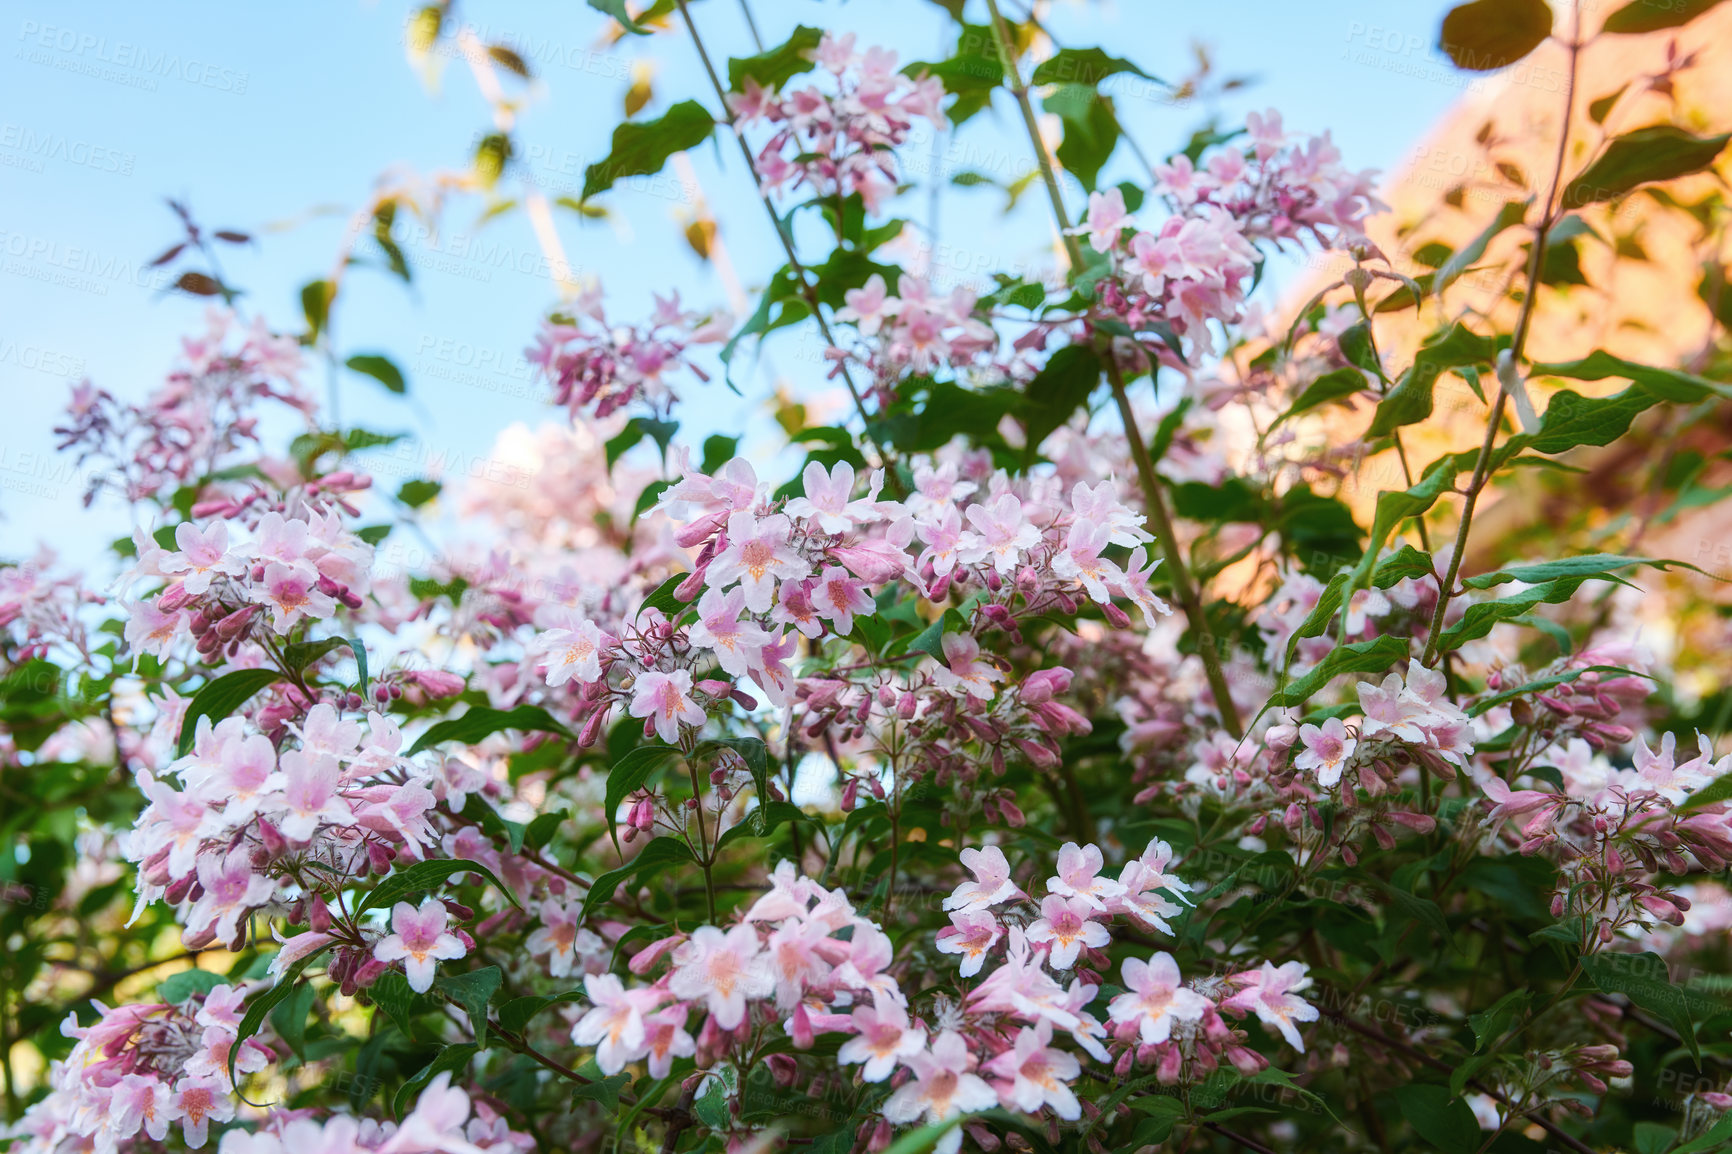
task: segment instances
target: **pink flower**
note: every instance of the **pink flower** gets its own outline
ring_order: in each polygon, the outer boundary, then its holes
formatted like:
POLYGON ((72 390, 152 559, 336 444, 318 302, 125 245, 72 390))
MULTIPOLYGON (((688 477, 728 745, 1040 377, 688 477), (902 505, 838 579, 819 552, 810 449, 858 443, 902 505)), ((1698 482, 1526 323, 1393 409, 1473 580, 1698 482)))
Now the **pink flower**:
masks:
POLYGON ((1067 842, 1061 847, 1057 861, 1058 875, 1048 879, 1047 886, 1050 893, 1080 898, 1093 909, 1105 911, 1107 900, 1121 895, 1124 891, 1123 884, 1098 876, 1104 862, 1101 850, 1093 844, 1081 848, 1075 842, 1067 842))
POLYGON ((1211 1005, 1208 999, 1182 986, 1179 969, 1170 954, 1158 952, 1146 963, 1136 958, 1128 958, 1122 964, 1121 973, 1126 992, 1115 997, 1109 1004, 1109 1018, 1114 1022, 1138 1022, 1140 1039, 1145 1045, 1168 1041, 1174 1022, 1194 1022, 1200 1020, 1211 1005))
MULTIPOLYGON (((305 571, 275 561, 266 567, 262 584, 255 584, 251 589, 251 597, 271 608, 273 629, 279 636, 286 634, 296 623, 304 619, 324 619, 335 613, 335 599, 316 588, 317 577, 305 571)), ((305 522, 293 522, 304 526, 305 522)))
POLYGON ((1166 919, 1182 910, 1181 906, 1163 895, 1169 892, 1190 903, 1184 883, 1180 879, 1165 874, 1165 867, 1172 857, 1171 848, 1164 840, 1152 839, 1139 858, 1126 863, 1119 878, 1125 893, 1106 901, 1106 912, 1126 915, 1143 924, 1164 933, 1173 934, 1173 929, 1166 919))
POLYGON ((973 526, 976 536, 958 555, 967 565, 989 560, 1000 574, 1008 575, 1014 571, 1024 552, 1040 542, 1040 532, 1027 518, 1021 501, 1014 493, 1004 492, 990 502, 971 505, 966 511, 966 519, 973 526))
POLYGON ((864 1063, 862 1078, 868 1082, 882 1082, 888 1077, 899 1060, 905 1061, 925 1047, 927 1036, 925 1029, 911 1026, 905 1007, 893 998, 877 994, 872 1007, 856 1007, 850 1016, 857 1035, 845 1042, 836 1055, 841 1064, 864 1063))
POLYGON ((1121 190, 1114 186, 1104 193, 1094 192, 1089 195, 1086 229, 1076 231, 1086 231, 1092 248, 1098 253, 1111 252, 1117 245, 1121 229, 1130 222, 1121 190))
POLYGON ((399 901, 393 906, 391 922, 392 933, 379 941, 374 947, 373 958, 385 963, 404 961, 409 984, 414 991, 424 994, 432 985, 438 960, 454 960, 464 957, 468 951, 461 940, 447 931, 449 913, 439 900, 428 896, 418 908, 399 901))
POLYGON ((1080 1076, 1082 1066, 1073 1055, 1050 1047, 1052 1024, 1044 1020, 1031 1027, 1022 1027, 1013 1048, 1000 1054, 985 1065, 984 1069, 1001 1080, 997 1090, 1002 1106, 1035 1115, 1043 1106, 1051 1106, 1060 1118, 1073 1121, 1081 1117, 1080 1103, 1067 1083, 1080 1076))
POLYGON ((182 575, 182 584, 187 593, 196 596, 204 594, 218 575, 237 577, 246 572, 246 561, 229 553, 228 524, 221 520, 212 522, 201 530, 193 522, 183 522, 176 527, 175 538, 180 552, 170 554, 160 562, 160 567, 166 575, 182 575))
POLYGON ((788 515, 816 521, 824 532, 834 534, 847 532, 858 524, 879 519, 874 504, 882 480, 875 474, 867 497, 857 501, 851 499, 856 477, 854 469, 848 462, 836 462, 828 474, 818 462, 808 463, 802 473, 804 495, 789 500, 785 508, 788 515))
POLYGON ((624 1066, 645 1056, 648 1031, 645 1015, 666 1000, 666 994, 653 989, 639 988, 627 990, 617 976, 610 974, 586 975, 584 982, 586 994, 592 1006, 573 1027, 572 1041, 579 1046, 596 1046, 596 1063, 607 1076, 618 1073, 624 1066))
POLYGON ((1317 1008, 1295 994, 1311 986, 1306 963, 1295 961, 1277 967, 1265 961, 1260 970, 1233 975, 1229 980, 1242 988, 1222 1003, 1223 1009, 1254 1013, 1264 1025, 1278 1030, 1289 1043, 1303 1053, 1305 1046, 1293 1023, 1316 1021, 1320 1015, 1317 1008))
POLYGON ((1419 723, 1428 712, 1423 702, 1407 692, 1400 674, 1390 672, 1379 686, 1361 681, 1357 687, 1358 697, 1366 720, 1361 730, 1366 737, 1386 732, 1409 742, 1424 742, 1425 735, 1419 723))
MULTIPOLYGON (((902 1060, 913 1071, 914 1079, 894 1092, 882 1107, 885 1119, 895 1124, 907 1124, 923 1117, 927 1123, 938 1123, 962 1113, 969 1113, 990 1108, 998 1104, 998 1096, 984 1080, 972 1072, 977 1060, 960 1034, 946 1029, 933 1043, 929 1051, 916 1051, 902 1060)), ((961 1128, 951 1128, 935 1145, 938 1154, 955 1154, 962 1142, 961 1128)))
POLYGON ((147 600, 136 602, 122 602, 127 614, 124 637, 129 649, 164 659, 179 636, 186 631, 189 615, 180 610, 166 612, 158 608, 154 601, 147 600))
POLYGON ((730 514, 727 524, 727 546, 712 559, 705 578, 712 589, 724 588, 735 581, 741 582, 745 607, 755 614, 770 611, 778 581, 805 579, 810 573, 810 567, 789 543, 792 526, 788 516, 775 514, 759 519, 744 510, 730 514))
POLYGON ((1348 735, 1340 718, 1328 718, 1322 727, 1306 723, 1300 727, 1299 736, 1306 749, 1295 757, 1294 765, 1298 770, 1317 773, 1318 785, 1327 788, 1338 784, 1347 763, 1351 760, 1357 744, 1356 740, 1348 735))
POLYGON ((231 942, 238 936, 240 918, 268 901, 275 891, 275 886, 269 879, 253 871, 250 850, 242 845, 221 857, 211 853, 200 857, 197 870, 203 892, 187 916, 186 934, 194 938, 212 928, 220 941, 231 942))
POLYGON ((974 637, 967 634, 947 633, 942 636, 941 645, 946 661, 935 669, 932 675, 934 683, 957 694, 989 700, 994 694, 993 684, 1003 680, 1004 673, 989 662, 980 660, 980 647, 974 637))
POLYGON ((964 911, 951 912, 951 926, 937 931, 935 945, 940 952, 961 955, 960 976, 971 977, 980 971, 987 955, 1004 935, 1004 930, 994 915, 988 910, 964 911))
POLYGON ((712 651, 723 670, 735 677, 745 677, 770 635, 750 620, 742 621, 741 616, 746 607, 746 591, 741 587, 724 593, 718 586, 711 586, 697 604, 698 621, 690 628, 688 636, 693 645, 712 651))
POLYGON ((1074 580, 1082 585, 1092 600, 1103 604, 1110 600, 1108 584, 1118 585, 1124 582, 1125 576, 1116 565, 1101 556, 1101 551, 1111 543, 1111 531, 1107 526, 1087 521, 1078 521, 1072 525, 1063 547, 1054 557, 1051 565, 1053 574, 1061 579, 1074 580))
POLYGON ((731 1031, 744 1020, 748 1000, 766 998, 774 992, 775 980, 767 959, 761 956, 757 930, 747 923, 725 932, 713 926, 701 926, 673 954, 674 969, 668 980, 668 989, 677 997, 688 1000, 704 1000, 718 1027, 731 1031))
POLYGON ((165 1140, 174 1112, 170 1087, 155 1076, 128 1073, 114 1085, 108 1108, 108 1125, 114 1137, 131 1137, 142 1128, 151 1139, 160 1143, 165 1140))
POLYGON ((964 848, 959 855, 963 866, 974 874, 976 881, 961 883, 942 904, 943 909, 963 913, 984 910, 992 906, 1022 895, 1022 891, 1009 880, 1010 868, 1002 849, 996 846, 988 846, 982 849, 964 848))
POLYGON ((639 675, 633 687, 633 697, 628 711, 632 717, 653 717, 656 732, 667 744, 678 744, 681 724, 696 727, 704 724, 706 713, 690 698, 693 686, 690 672, 681 668, 670 674, 655 670, 649 670, 639 675))
POLYGON ((830 565, 820 574, 812 599, 818 615, 832 622, 832 627, 838 636, 847 636, 852 630, 854 615, 859 614, 871 615, 877 608, 861 583, 842 568, 830 565))
POLYGON ((1050 893, 1041 901, 1041 918, 1030 925, 1027 931, 1028 940, 1035 943, 1051 942, 1049 960, 1054 969, 1067 969, 1074 965, 1083 948, 1099 949, 1109 944, 1111 939, 1106 927, 1089 919, 1096 908, 1082 898, 1067 898, 1050 893))
POLYGON ((525 950, 533 957, 547 956, 548 974, 557 978, 567 977, 588 956, 601 953, 605 947, 603 940, 592 931, 581 926, 581 903, 573 901, 564 903, 546 899, 539 908, 541 924, 525 941, 525 950))
POLYGON ((836 320, 855 324, 862 335, 871 336, 878 333, 885 319, 894 315, 899 301, 888 297, 885 283, 881 275, 873 273, 862 288, 848 290, 844 293, 845 307, 837 311, 836 320))
POLYGON ((936 576, 945 576, 953 571, 959 559, 959 552, 974 537, 962 528, 962 513, 954 506, 947 506, 932 519, 917 522, 919 538, 927 545, 916 559, 916 567, 923 568, 930 563, 936 576))
POLYGON ((590 621, 581 621, 572 628, 557 628, 549 630, 536 638, 533 648, 549 688, 565 684, 575 676, 582 683, 593 683, 602 677, 601 655, 614 643, 614 639, 590 621))
POLYGON ((793 676, 786 661, 797 652, 798 638, 796 633, 781 629, 768 641, 760 647, 751 667, 752 678, 761 687, 772 703, 779 708, 787 707, 793 676))
POLYGON ((1153 593, 1150 585, 1161 559, 1151 559, 1145 567, 1137 568, 1134 553, 1128 567, 1121 573, 1119 583, 1113 591, 1129 600, 1141 609, 1146 624, 1153 629, 1157 623, 1157 615, 1171 615, 1173 609, 1162 599, 1153 593))
POLYGON ((644 1018, 644 1033, 643 1048, 647 1050, 648 1066, 651 1078, 666 1078, 670 1073, 672 1060, 677 1057, 692 1057, 696 1052, 696 1041, 684 1027, 690 1010, 684 1003, 674 1003, 644 1018))
POLYGON ((327 755, 310 755, 304 749, 290 751, 282 755, 279 787, 282 792, 273 811, 280 831, 291 841, 305 842, 311 839, 321 823, 341 825, 353 824, 356 816, 350 806, 338 793, 343 784, 343 773, 335 757, 327 755))
POLYGON ((821 984, 832 969, 821 953, 829 937, 829 928, 820 923, 790 917, 772 933, 765 944, 765 953, 774 978, 777 1007, 784 1012, 791 1011, 804 997, 808 987, 821 984))
MULTIPOLYGON (((422 1092, 414 1108, 393 1134, 377 1147, 377 1154, 481 1154, 480 1148, 465 1139, 464 1128, 469 1119, 471 1107, 467 1093, 460 1088, 450 1086, 451 1073, 446 1071, 436 1075, 422 1092)), ((331 1130, 339 1120, 333 1118, 327 1125, 328 1149, 317 1154, 341 1154, 362 1145, 355 1134, 339 1131, 333 1136, 331 1130)), ((285 1150, 298 1154, 303 1149, 297 1142, 285 1141, 285 1150)))
POLYGON ((804 636, 815 639, 822 633, 823 627, 819 612, 814 603, 814 595, 817 585, 816 579, 809 578, 802 580, 783 583, 780 588, 778 602, 771 614, 772 621, 792 627, 804 636))
POLYGON ((207 1142, 209 1121, 226 1121, 234 1117, 234 1104, 225 1085, 218 1079, 210 1077, 184 1077, 175 1085, 169 1106, 170 1116, 180 1121, 186 1145, 194 1149, 200 1148, 207 1142))

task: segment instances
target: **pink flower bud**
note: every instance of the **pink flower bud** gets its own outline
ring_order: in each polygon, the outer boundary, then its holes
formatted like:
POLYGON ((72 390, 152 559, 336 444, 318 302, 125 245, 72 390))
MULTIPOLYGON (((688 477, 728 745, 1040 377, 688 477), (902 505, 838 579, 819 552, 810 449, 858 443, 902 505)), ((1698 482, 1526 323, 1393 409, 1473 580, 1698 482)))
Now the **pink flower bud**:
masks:
POLYGON ((674 595, 677 600, 688 603, 697 599, 704 589, 707 570, 703 568, 695 570, 675 588, 674 595))
POLYGON ((1131 624, 1131 619, 1125 612, 1115 604, 1109 601, 1101 604, 1101 610, 1110 625, 1118 629, 1128 628, 1131 624))
POLYGON ((674 537, 675 543, 682 548, 691 548, 713 536, 725 522, 728 515, 727 510, 705 516, 676 531, 674 537))

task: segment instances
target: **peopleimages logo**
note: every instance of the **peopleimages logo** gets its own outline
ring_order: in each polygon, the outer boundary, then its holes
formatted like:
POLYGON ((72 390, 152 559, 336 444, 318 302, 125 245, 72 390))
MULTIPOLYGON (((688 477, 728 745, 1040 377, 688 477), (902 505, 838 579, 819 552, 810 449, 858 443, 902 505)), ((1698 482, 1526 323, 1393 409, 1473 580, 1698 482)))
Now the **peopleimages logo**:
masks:
POLYGON ((170 52, 75 30, 24 20, 18 38, 23 44, 16 57, 38 64, 86 74, 155 92, 157 79, 174 79, 205 88, 238 95, 245 94, 250 74, 170 52))

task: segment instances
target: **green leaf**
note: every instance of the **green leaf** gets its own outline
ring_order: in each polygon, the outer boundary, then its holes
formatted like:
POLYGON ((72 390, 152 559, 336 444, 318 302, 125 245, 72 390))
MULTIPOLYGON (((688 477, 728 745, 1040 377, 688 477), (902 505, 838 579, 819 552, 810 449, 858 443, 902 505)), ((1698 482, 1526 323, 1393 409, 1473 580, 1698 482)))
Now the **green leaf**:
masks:
POLYGON ((1301 640, 1323 635, 1344 602, 1346 588, 1351 578, 1351 573, 1344 570, 1331 578, 1312 611, 1294 632, 1287 646, 1285 661, 1290 664, 1301 640))
POLYGON ((907 656, 917 652, 925 653, 942 663, 944 659, 942 649, 942 639, 945 633, 967 633, 969 623, 955 608, 949 608, 938 620, 933 622, 909 640, 902 656, 907 656))
POLYGON ((1411 367, 1403 374, 1399 384, 1380 404, 1367 433, 1369 437, 1382 436, 1402 426, 1424 421, 1432 415, 1434 389, 1439 378, 1447 371, 1467 366, 1492 365, 1500 347, 1508 346, 1508 336, 1486 337, 1473 332, 1460 323, 1455 323, 1443 334, 1420 348, 1411 367))
POLYGON ((678 574, 667 579, 646 597, 634 614, 634 618, 641 616, 646 610, 657 609, 672 621, 689 604, 680 600, 675 594, 675 590, 688 579, 689 574, 678 574))
POLYGON ((316 343, 329 320, 329 310, 335 296, 335 286, 327 280, 314 280, 303 286, 300 294, 304 316, 308 326, 310 342, 316 343))
POLYGON ((1387 635, 1370 640, 1339 646, 1302 677, 1289 684, 1270 698, 1269 706, 1279 708, 1300 705, 1338 675, 1352 672, 1363 673, 1380 673, 1392 664, 1409 656, 1409 647, 1406 639, 1387 635))
POLYGON ((698 102, 688 100, 675 105, 662 117, 647 121, 622 123, 615 128, 608 157, 587 167, 581 199, 586 201, 626 177, 657 173, 674 153, 694 148, 710 137, 715 125, 712 115, 698 102))
POLYGON ((671 836, 662 836, 650 841, 637 856, 618 869, 605 873, 596 878, 584 903, 583 916, 587 921, 595 908, 612 898, 616 890, 627 881, 642 874, 651 874, 676 864, 695 864, 695 860, 684 842, 671 836))
POLYGON ((197 723, 200 718, 209 718, 213 724, 227 717, 243 704, 265 688, 281 680, 278 670, 258 668, 233 671, 209 682, 198 691, 189 706, 183 720, 177 748, 177 757, 184 757, 192 749, 197 733, 197 723))
POLYGON ((1629 379, 1659 399, 1681 403, 1695 403, 1711 394, 1732 398, 1732 389, 1722 383, 1681 371, 1646 365, 1615 356, 1603 350, 1595 350, 1586 357, 1575 361, 1535 363, 1532 367, 1533 373, 1560 376, 1582 380, 1601 380, 1609 377, 1629 379))
POLYGON ((1071 345, 1060 349, 1049 358, 1046 364, 1028 383, 1025 389, 1025 412, 1024 423, 1027 434, 1027 453, 1032 460, 1041 443, 1055 430, 1068 421, 1078 408, 1085 405, 1101 377, 1101 362, 1093 349, 1085 345, 1071 345))
POLYGON ((1484 589, 1508 582, 1517 581, 1529 584, 1538 584, 1559 578, 1601 576, 1639 565, 1645 565, 1663 569, 1679 566, 1696 570, 1696 566, 1680 561, 1596 553, 1537 563, 1515 565, 1465 579, 1462 584, 1469 589, 1484 589))
POLYGON ((1484 637, 1499 623, 1521 617, 1537 605, 1562 603, 1569 600, 1587 577, 1574 576, 1559 578, 1538 584, 1505 598, 1470 604, 1459 621, 1444 631, 1437 641, 1441 651, 1451 651, 1468 641, 1484 637))
POLYGON ((1732 138, 1732 133, 1700 137, 1674 125, 1662 124, 1642 128, 1614 138, 1591 165, 1567 184, 1562 197, 1563 208, 1574 208, 1596 202, 1615 199, 1644 184, 1671 180, 1709 168, 1732 138))
POLYGON ((407 391, 405 378, 400 369, 388 358, 381 354, 358 354, 348 358, 345 364, 350 370, 374 378, 390 392, 401 395, 407 391))
POLYGON ((706 1080, 704 1091, 693 1103, 693 1113, 702 1124, 714 1131, 726 1131, 733 1124, 729 1103, 738 1089, 738 1071, 733 1065, 723 1064, 711 1069, 712 1076, 706 1080))
POLYGON ((389 970, 379 976, 367 992, 367 996, 374 1006, 384 1011, 406 1039, 415 1040, 414 1024, 417 1017, 437 1010, 438 1004, 430 995, 415 993, 408 984, 406 976, 398 970, 389 970))
POLYGON ((1666 960, 1652 952, 1637 953, 1606 953, 1583 955, 1579 962, 1588 976, 1603 993, 1625 995, 1635 1005, 1659 1016, 1672 1026, 1700 1067, 1701 1051, 1696 1036, 1695 1023, 1727 1010, 1727 1004, 1691 989, 1673 984, 1666 960))
POLYGON ((989 105, 991 92, 1005 79, 1002 60, 998 51, 996 34, 991 26, 959 23, 957 48, 950 59, 937 62, 916 62, 904 68, 903 73, 911 77, 931 75, 941 80, 947 93, 956 97, 946 114, 954 125, 959 125, 989 105))
POLYGON ((468 1015, 477 1046, 485 1047, 488 1022, 488 1006, 503 984, 502 972, 498 966, 489 966, 481 969, 464 973, 442 975, 435 979, 434 987, 450 999, 463 1007, 468 1015))
POLYGON ((777 90, 791 77, 807 72, 814 67, 813 55, 823 37, 822 29, 799 25, 783 44, 754 56, 730 59, 728 65, 729 91, 740 93, 745 91, 745 81, 750 77, 766 90, 777 90))
POLYGON ((1602 26, 1602 32, 1613 34, 1640 34, 1683 25, 1714 8, 1721 0, 1634 0, 1609 15, 1602 26))
POLYGON ((410 1110, 417 1095, 440 1073, 448 1072, 454 1075, 465 1070, 481 1049, 479 1045, 468 1042, 444 1046, 430 1063, 404 1082, 393 1099, 393 1112, 400 1118, 410 1110))
POLYGON ((1552 30, 1553 13, 1544 0, 1473 0, 1452 9, 1444 18, 1438 47, 1460 68, 1476 71, 1490 71, 1499 69, 1525 56, 1548 37, 1552 30))
POLYGON ((1395 1093, 1402 1114, 1416 1133, 1445 1154, 1475 1154, 1481 1143, 1481 1132, 1472 1111, 1465 1102, 1451 1094, 1447 1087, 1439 1085, 1410 1084, 1396 1088, 1395 1093))
POLYGON ((472 745, 495 733, 507 730, 535 731, 554 733, 570 739, 574 736, 541 707, 524 705, 505 711, 482 707, 471 708, 461 716, 434 724, 410 747, 406 756, 411 756, 429 747, 448 741, 472 745))
POLYGON ((218 985, 226 984, 227 979, 220 975, 200 969, 189 969, 171 975, 158 983, 156 997, 160 1002, 177 1005, 196 995, 207 994, 218 985))
POLYGON ((632 1084, 630 1074, 622 1073, 598 1079, 574 1087, 571 1097, 571 1101, 595 1101, 602 1105, 604 1109, 610 1112, 617 1112, 620 1104, 620 1094, 632 1084))
POLYGON ((1085 48, 1063 48, 1037 66, 1029 80, 1033 86, 1053 83, 1095 86, 1112 75, 1127 73, 1151 80, 1155 78, 1127 60, 1109 55, 1099 47, 1085 48))
POLYGON ((1344 367, 1320 376, 1306 388, 1286 411, 1281 414, 1272 425, 1272 429, 1287 420, 1311 409, 1352 396, 1367 389, 1368 383, 1364 374, 1358 368, 1344 367))
POLYGON ((1375 569, 1372 584, 1378 589, 1386 589, 1408 578, 1421 578, 1433 575, 1433 562, 1429 555, 1409 545, 1404 545, 1401 549, 1382 560, 1375 569))
POLYGON ((1476 1037, 1475 1053, 1483 1052, 1489 1043, 1502 1037, 1526 1011, 1532 995, 1531 989, 1520 989, 1508 993, 1485 1012, 1471 1015, 1469 1021, 1476 1037))
POLYGON ((309 982, 296 987, 292 994, 280 1002, 271 1013, 270 1018, 273 1031, 298 1056, 303 1056, 307 1021, 315 999, 315 990, 309 982))
POLYGON ((241 1044, 256 1034, 268 1014, 292 992, 306 968, 335 943, 327 943, 293 963, 272 988, 254 997, 249 1003, 229 1052, 228 1073, 231 1084, 235 1084, 235 1064, 242 1048, 241 1044))
POLYGON ((530 995, 513 999, 500 1005, 496 1013, 499 1029, 512 1033, 521 1033, 531 1020, 541 1012, 553 1005, 566 1002, 580 1002, 586 999, 586 992, 581 987, 555 996, 530 995))
POLYGON ((1121 130, 1110 97, 1085 84, 1066 84, 1044 98, 1042 104, 1045 111, 1059 116, 1064 126, 1063 138, 1055 152, 1056 160, 1090 192, 1095 189, 1100 169, 1107 163, 1121 136, 1121 130))
POLYGON ((607 777, 604 807, 607 817, 610 833, 617 849, 619 843, 617 833, 617 810, 627 797, 642 786, 652 772, 667 761, 680 755, 678 747, 663 745, 643 745, 633 749, 611 767, 607 777))
POLYGON ((624 0, 587 0, 588 6, 613 18, 628 32, 635 35, 649 35, 653 29, 638 24, 631 15, 624 0))
POLYGON ((434 859, 416 863, 396 870, 363 897, 356 909, 357 916, 375 908, 388 908, 412 895, 432 891, 454 874, 476 873, 495 886, 514 906, 522 907, 514 893, 487 867, 477 862, 465 859, 434 859))
POLYGON ((1487 227, 1463 248, 1456 252, 1437 269, 1432 282, 1432 292, 1438 296, 1471 265, 1482 258, 1491 240, 1506 229, 1522 224, 1531 200, 1521 202, 1511 201, 1506 203, 1487 227))
POLYGON ((439 495, 443 487, 440 481, 416 478, 405 482, 400 486, 397 494, 398 500, 412 508, 419 508, 439 495))

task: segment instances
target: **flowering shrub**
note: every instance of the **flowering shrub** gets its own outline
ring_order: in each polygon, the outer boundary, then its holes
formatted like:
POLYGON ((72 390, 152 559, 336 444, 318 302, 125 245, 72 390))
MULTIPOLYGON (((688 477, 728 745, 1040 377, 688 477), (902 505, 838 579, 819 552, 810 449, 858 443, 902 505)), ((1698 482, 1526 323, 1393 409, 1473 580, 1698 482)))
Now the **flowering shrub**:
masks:
MULTIPOLYGON (((1209 131, 1119 186, 1097 181, 1124 134, 1101 78, 1138 70, 1097 48, 1058 47, 1035 19, 960 26, 955 58, 898 69, 894 52, 798 27, 786 44, 717 68, 684 0, 639 14, 601 3, 634 34, 677 12, 716 93, 621 130, 585 197, 715 135, 734 135, 785 251, 748 320, 659 298, 647 322, 612 322, 592 284, 523 328, 561 424, 502 439, 538 484, 457 492, 462 530, 421 519, 437 481, 378 492, 366 453, 391 437, 330 425, 303 385, 303 350, 334 358, 329 316, 347 288, 313 281, 300 335, 218 307, 164 385, 136 407, 88 383, 73 390, 62 441, 138 514, 115 580, 59 571, 50 555, 0 569, 0 762, 24 820, 0 861, 8 951, 0 1013, 13 1150, 461 1153, 641 1146, 663 1150, 1175 1149, 1708 1150, 1732 1139, 1732 1008, 1713 979, 1732 917, 1732 761, 1724 594, 1686 563, 1636 551, 1649 521, 1709 507, 1724 491, 1725 451, 1655 464, 1640 518, 1575 518, 1485 544, 1482 503, 1594 463, 1600 446, 1695 442, 1722 430, 1732 364, 1724 332, 1685 370, 1592 350, 1541 361, 1527 349, 1534 322, 1575 284, 1544 254, 1607 233, 1632 192, 1718 229, 1723 207, 1679 199, 1728 142, 1666 123, 1616 134, 1603 127, 1629 86, 1593 96, 1598 139, 1570 139, 1585 41, 1579 15, 1565 19, 1570 103, 1550 182, 1420 274, 1376 245, 1374 177, 1270 112, 1209 131), (1050 277, 948 287, 892 261, 917 125, 956 131, 995 98, 1022 113, 1061 244, 1050 277), (685 406, 750 342, 797 324, 814 329, 853 408, 835 425, 783 422, 804 461, 679 440, 685 406), (1336 270, 1280 327, 1252 293, 1282 252, 1336 270), (1472 389, 1470 446, 1420 465, 1415 433, 1450 429, 1433 402, 1446 374, 1472 389), (1667 647, 1646 644, 1638 580, 1705 624, 1667 647), (379 547, 405 532, 453 534, 427 572, 392 567, 379 547), (1491 306, 1459 306, 1450 284, 1481 260, 1510 273, 1491 306), (791 219, 811 208, 832 226, 827 254, 797 243, 791 219), (1401 479, 1361 509, 1350 480, 1382 463, 1401 479), (1384 328, 1407 309, 1439 326, 1414 348, 1384 328), (276 457, 263 430, 292 414, 307 427, 276 457), (1063 130, 1049 153, 1030 86, 1063 130)), ((1479 0, 1444 25, 1506 62, 1538 47, 1553 23, 1542 0, 1496 16, 1479 0)), ((497 96, 489 60, 528 70, 430 6, 411 18, 417 53, 450 35, 497 96)), ((510 174, 511 141, 488 137, 483 189, 510 174)), ((184 291, 237 299, 213 273, 184 272, 184 291)), ((389 259, 394 207, 378 201, 375 238, 389 259)), ((1670 96, 1687 56, 1644 87, 1670 96)), ((348 363, 402 387, 376 356, 348 363)))

